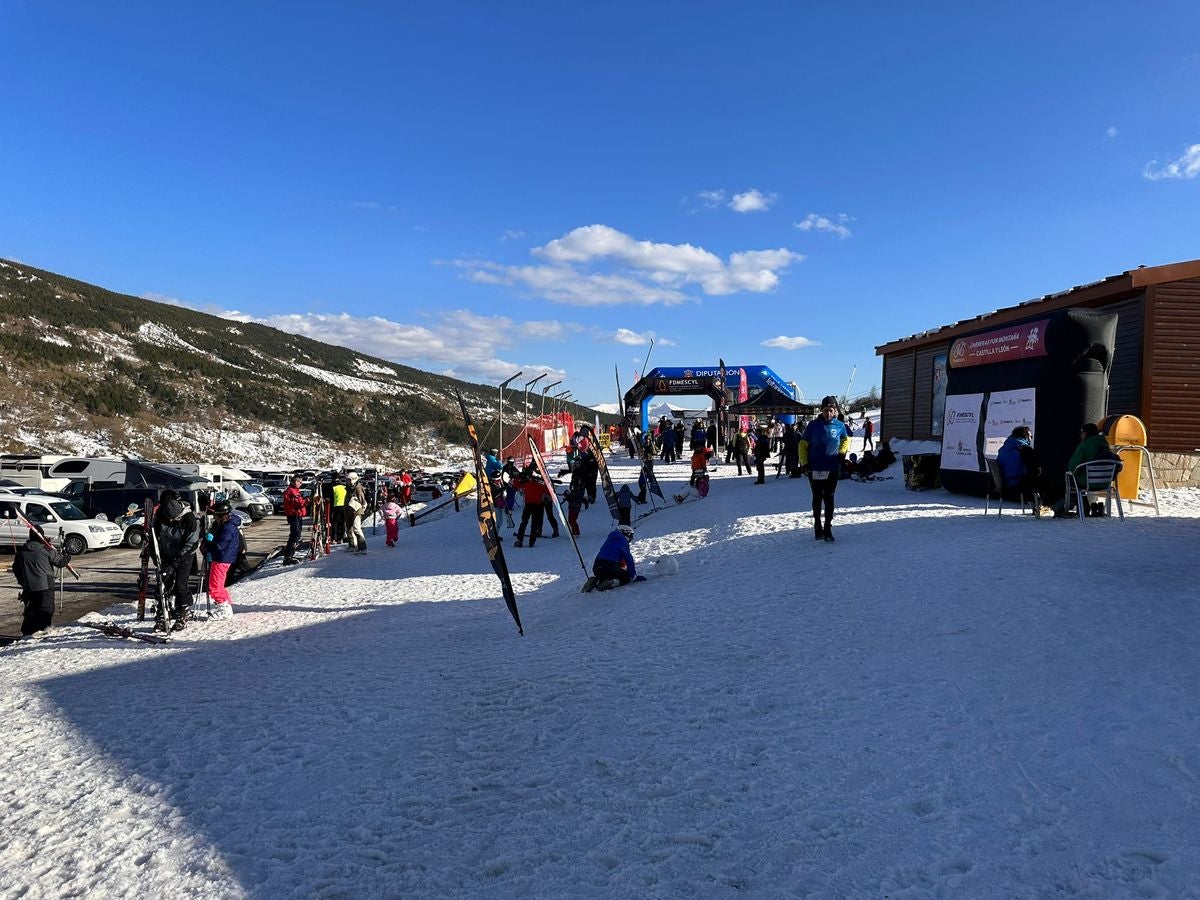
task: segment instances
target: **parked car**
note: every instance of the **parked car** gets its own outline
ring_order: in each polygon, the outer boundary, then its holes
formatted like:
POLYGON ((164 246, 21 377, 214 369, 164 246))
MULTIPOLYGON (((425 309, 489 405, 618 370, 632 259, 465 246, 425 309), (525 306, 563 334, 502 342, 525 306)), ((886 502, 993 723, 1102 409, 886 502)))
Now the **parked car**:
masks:
MULTIPOLYGON (((122 545, 133 548, 140 548, 145 542, 147 534, 144 528, 144 511, 139 509, 129 514, 118 517, 117 522, 123 533, 122 545)), ((250 524, 252 520, 250 514, 243 511, 234 509, 231 515, 239 529, 243 529, 250 524)))
POLYGON ((72 555, 79 555, 89 550, 99 550, 117 546, 122 542, 124 535, 120 526, 106 519, 89 518, 72 503, 63 499, 33 495, 27 496, 0 492, 0 546, 17 546, 27 540, 28 528, 17 513, 41 527, 47 538, 53 541, 62 536, 64 550, 72 555))

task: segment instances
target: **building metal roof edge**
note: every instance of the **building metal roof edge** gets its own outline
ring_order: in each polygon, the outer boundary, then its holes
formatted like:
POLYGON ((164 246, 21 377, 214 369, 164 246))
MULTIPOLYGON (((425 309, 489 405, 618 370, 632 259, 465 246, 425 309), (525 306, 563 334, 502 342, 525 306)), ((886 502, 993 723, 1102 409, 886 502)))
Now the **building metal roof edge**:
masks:
POLYGON ((1040 304, 1047 304, 1047 312, 1081 301, 1091 302, 1108 296, 1133 291, 1139 288, 1175 281, 1200 278, 1200 259, 1150 267, 1140 267, 1090 283, 1025 301, 984 314, 907 336, 875 347, 876 356, 937 341, 946 340, 977 329, 994 318, 998 326, 1011 319, 1035 315, 1037 311, 1030 307, 1040 304))

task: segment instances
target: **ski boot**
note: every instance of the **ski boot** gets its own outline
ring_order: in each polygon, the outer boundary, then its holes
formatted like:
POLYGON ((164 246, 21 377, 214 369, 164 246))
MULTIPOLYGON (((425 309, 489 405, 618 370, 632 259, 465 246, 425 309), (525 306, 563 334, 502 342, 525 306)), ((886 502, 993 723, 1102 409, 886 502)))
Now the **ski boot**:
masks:
POLYGON ((830 524, 825 524, 823 531, 823 540, 828 543, 833 543, 835 540, 833 536, 831 526, 830 524))

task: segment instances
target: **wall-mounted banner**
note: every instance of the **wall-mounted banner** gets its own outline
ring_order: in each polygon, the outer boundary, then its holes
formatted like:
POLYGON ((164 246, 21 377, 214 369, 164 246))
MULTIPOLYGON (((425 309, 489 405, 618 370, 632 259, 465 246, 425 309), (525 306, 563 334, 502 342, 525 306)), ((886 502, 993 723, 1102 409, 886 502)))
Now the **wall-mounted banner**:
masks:
POLYGON ((1011 435, 1014 428, 1020 425, 1027 425, 1033 434, 1035 418, 1035 388, 1025 388, 1024 389, 992 392, 987 396, 986 413, 984 424, 984 456, 990 458, 995 458, 1004 441, 1011 435))
POLYGON ((1047 355, 1045 337, 1048 318, 1037 321, 959 339, 952 344, 950 352, 950 367, 957 369, 972 366, 1005 362, 1047 355))
POLYGON ((984 393, 946 396, 944 427, 940 468, 977 472, 985 471, 980 451, 980 433, 984 393))

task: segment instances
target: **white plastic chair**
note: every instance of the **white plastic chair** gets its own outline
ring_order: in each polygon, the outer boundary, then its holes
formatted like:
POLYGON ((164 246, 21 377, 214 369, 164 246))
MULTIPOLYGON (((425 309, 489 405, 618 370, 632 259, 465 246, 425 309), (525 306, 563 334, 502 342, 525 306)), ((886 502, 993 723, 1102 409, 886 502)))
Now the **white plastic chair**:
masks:
MULTIPOLYGON (((996 496, 998 505, 998 515, 1002 514, 1003 496, 1005 490, 1003 473, 998 459, 988 457, 986 461, 992 482, 992 486, 985 495, 985 515, 990 511, 990 501, 994 492, 996 496)), ((1008 489, 1017 492, 1022 514, 1025 514, 1027 493, 1016 487, 1008 489)), ((1036 510, 1037 497, 1036 493, 1028 498, 1032 508, 1036 510)))
POLYGON ((1115 481, 1118 470, 1117 462, 1112 460, 1094 460, 1080 464, 1072 471, 1066 473, 1066 487, 1067 497, 1074 493, 1079 520, 1082 523, 1085 517, 1084 503, 1100 502, 1101 495, 1106 505, 1106 513, 1111 516, 1112 500, 1116 498, 1119 517, 1123 521, 1123 509, 1119 492, 1116 488, 1115 481), (1097 488, 1096 484, 1104 487, 1097 488))

